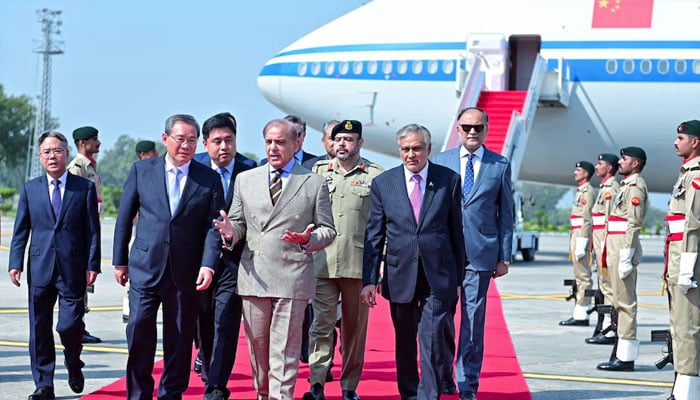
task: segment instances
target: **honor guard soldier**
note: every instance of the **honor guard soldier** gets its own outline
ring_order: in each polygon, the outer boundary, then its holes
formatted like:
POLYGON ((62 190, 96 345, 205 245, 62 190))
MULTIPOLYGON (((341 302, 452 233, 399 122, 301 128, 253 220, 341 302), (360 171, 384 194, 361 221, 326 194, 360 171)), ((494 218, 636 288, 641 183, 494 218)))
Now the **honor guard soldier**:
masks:
POLYGON ((668 399, 683 400, 700 399, 700 338, 697 333, 700 329, 700 294, 697 281, 700 276, 700 267, 698 261, 698 250, 700 242, 700 120, 692 120, 680 124, 677 129, 677 137, 674 143, 677 155, 684 158, 677 181, 674 186, 666 218, 667 226, 667 253, 666 266, 663 277, 668 286, 670 306, 670 320, 674 361, 675 381, 672 396, 668 399))
MULTIPOLYGON (((615 154, 606 153, 598 155, 598 160, 595 168, 596 174, 601 179, 600 188, 592 210, 592 241, 597 270, 598 287, 604 299, 604 303, 609 305, 613 304, 613 297, 610 276, 606 263, 606 251, 607 221, 613 206, 613 200, 617 195, 620 189, 620 185, 615 178, 618 168, 619 159, 615 154)), ((592 337, 585 339, 586 343, 593 344, 615 344, 616 331, 609 326, 597 333, 592 337)), ((611 316, 612 322, 616 323, 616 318, 611 316)))
POLYGON ((614 308, 618 316, 618 339, 608 362, 601 363, 596 367, 600 370, 621 371, 634 371, 634 361, 638 358, 639 342, 636 337, 637 329, 637 300, 636 287, 637 273, 636 268, 641 259, 642 251, 639 236, 643 226, 648 206, 648 191, 644 179, 639 175, 646 163, 647 157, 645 151, 638 147, 627 147, 620 150, 619 173, 625 177, 620 184, 620 190, 615 198, 607 224, 606 261, 612 287, 614 308))
POLYGON ((594 202, 594 189, 589 181, 594 172, 594 166, 590 162, 580 161, 575 164, 574 177, 578 185, 575 196, 570 218, 571 229, 570 236, 570 253, 572 257, 575 282, 574 294, 576 303, 574 308, 572 317, 567 320, 560 321, 559 325, 566 326, 589 326, 588 311, 591 301, 591 297, 585 297, 586 290, 592 289, 591 268, 589 262, 590 253, 591 219, 591 212, 594 202))
POLYGON ((310 331, 310 391, 304 394, 303 400, 319 400, 324 398, 324 385, 330 367, 334 350, 333 333, 337 318, 338 301, 342 298, 341 307, 341 330, 342 366, 340 382, 344 400, 359 400, 356 390, 361 377, 363 368, 369 308, 360 302, 360 293, 362 286, 363 254, 364 234, 368 219, 370 206, 370 190, 373 179, 384 171, 382 167, 359 156, 363 142, 361 122, 353 120, 340 121, 332 130, 330 139, 334 142, 335 159, 317 161, 312 170, 325 178, 330 196, 337 235, 333 243, 324 250, 314 254, 314 264, 316 283, 316 295, 312 300, 314 318, 310 331))
POLYGON ((142 160, 154 157, 158 157, 159 154, 156 148, 155 142, 148 140, 143 140, 138 142, 135 146, 135 150, 139 159, 142 160))

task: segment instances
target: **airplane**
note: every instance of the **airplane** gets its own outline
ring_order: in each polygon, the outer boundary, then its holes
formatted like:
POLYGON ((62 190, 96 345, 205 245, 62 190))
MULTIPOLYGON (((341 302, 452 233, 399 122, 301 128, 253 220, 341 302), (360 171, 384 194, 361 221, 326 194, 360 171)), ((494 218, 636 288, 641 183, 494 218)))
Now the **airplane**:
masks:
POLYGON ((400 0, 374 0, 295 41, 266 62, 258 77, 258 85, 265 98, 285 113, 302 115, 315 130, 330 119, 352 118, 364 122, 365 148, 396 157, 395 131, 409 123, 420 123, 432 132, 434 151, 458 145, 455 116, 461 107, 479 105, 491 115, 486 146, 511 158, 514 180, 570 185, 575 161, 592 160, 601 152, 618 153, 621 147, 633 145, 645 148, 649 159, 643 173, 650 191, 669 193, 681 163, 673 148, 677 125, 684 120, 700 119, 700 30, 694 28, 700 20, 700 1, 696 0, 400 0))

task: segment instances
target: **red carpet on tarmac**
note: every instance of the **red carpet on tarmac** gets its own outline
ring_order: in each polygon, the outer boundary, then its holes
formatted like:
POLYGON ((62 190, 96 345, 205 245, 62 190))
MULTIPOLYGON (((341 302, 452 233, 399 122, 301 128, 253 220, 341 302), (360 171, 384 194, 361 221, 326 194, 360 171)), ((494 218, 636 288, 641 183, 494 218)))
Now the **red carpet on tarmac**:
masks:
MULTIPOLYGON (((480 389, 477 395, 478 400, 532 400, 531 395, 517 359, 514 348, 504 319, 501 300, 495 285, 491 285, 488 299, 486 337, 484 363, 480 383, 480 389)), ((394 338, 388 303, 382 297, 377 307, 370 312, 369 326, 364 370, 361 382, 357 391, 363 400, 390 400, 399 399, 396 383, 396 375, 394 357, 394 338)), ((255 399, 256 395, 253 389, 247 346, 242 329, 235 366, 228 385, 232 399, 255 399)), ((81 398, 89 400, 113 400, 126 398, 125 378, 121 378, 113 383, 81 398)), ((193 373, 190 378, 190 386, 183 396, 183 400, 200 400, 204 395, 204 386, 199 376, 193 373)), ((330 400, 342 399, 339 383, 340 367, 336 366, 332 370, 336 380, 325 385, 325 396, 330 400)), ((306 364, 301 363, 294 398, 300 398, 309 387, 308 382, 309 370, 306 364)), ((155 364, 154 374, 157 385, 162 370, 162 359, 155 364)), ((337 352, 335 358, 340 365, 341 356, 337 352)), ((458 399, 458 395, 442 397, 458 399)))

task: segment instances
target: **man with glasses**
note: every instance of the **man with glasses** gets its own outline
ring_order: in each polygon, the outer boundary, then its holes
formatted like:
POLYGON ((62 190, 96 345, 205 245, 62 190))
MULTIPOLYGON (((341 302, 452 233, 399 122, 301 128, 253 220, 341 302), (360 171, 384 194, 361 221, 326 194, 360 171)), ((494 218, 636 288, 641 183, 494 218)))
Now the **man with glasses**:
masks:
MULTIPOLYGON (((488 149, 483 145, 488 133, 488 115, 477 107, 469 107, 459 111, 457 127, 462 146, 436 155, 434 162, 448 167, 462 176, 462 217, 467 258, 461 294, 461 320, 456 368, 457 382, 461 400, 475 400, 482 365, 487 292, 491 279, 507 274, 511 254, 513 227, 513 213, 511 169, 508 159, 488 149)), ((446 365, 443 377, 443 393, 450 393, 452 373, 450 364, 446 365)), ((454 338, 454 325, 445 334, 454 338)), ((443 359, 452 360, 451 353, 443 359)))
POLYGON ((192 345, 195 331, 199 291, 207 289, 211 283, 221 249, 221 238, 211 223, 224 204, 221 177, 209 167, 192 161, 199 136, 199 126, 194 118, 188 115, 178 114, 167 118, 161 140, 167 150, 165 156, 144 160, 133 165, 125 185, 115 226, 113 259, 115 280, 122 286, 130 281, 129 299, 130 313, 126 331, 129 351, 126 378, 127 399, 152 399, 154 384, 152 376, 157 339, 156 331, 158 308, 163 305, 163 332, 164 366, 157 394, 158 398, 177 400, 188 387, 192 345), (139 220, 130 254, 129 246, 134 218, 138 212, 139 220))
POLYGON ((27 267, 28 275, 30 330, 29 346, 31 366, 36 388, 28 400, 55 399, 53 382, 56 358, 53 332, 53 310, 58 297, 58 318, 56 329, 64 348, 65 364, 68 370, 68 385, 74 393, 81 393, 84 387, 83 364, 80 358, 82 347, 81 341, 85 326, 83 320, 85 309, 84 299, 86 287, 94 283, 100 270, 100 230, 95 185, 91 181, 68 173, 66 167, 69 152, 66 138, 59 132, 44 132, 39 139, 39 154, 42 165, 46 173, 26 183, 20 195, 11 244, 9 263, 9 277, 14 286, 19 286, 24 264, 26 246, 31 236, 27 267))

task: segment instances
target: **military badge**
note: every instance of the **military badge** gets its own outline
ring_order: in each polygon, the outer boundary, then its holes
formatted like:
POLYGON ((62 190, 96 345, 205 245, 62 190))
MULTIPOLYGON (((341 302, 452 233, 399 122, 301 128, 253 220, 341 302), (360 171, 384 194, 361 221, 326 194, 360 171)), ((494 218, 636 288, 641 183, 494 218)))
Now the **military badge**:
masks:
POLYGON ((639 205, 641 201, 639 197, 635 196, 631 198, 631 203, 633 206, 637 206, 639 205))
POLYGON ((691 183, 694 189, 699 190, 700 188, 700 178, 694 178, 691 183))
POLYGON ((606 200, 610 200, 611 198, 612 197, 610 192, 606 192, 604 195, 604 199, 606 200))

